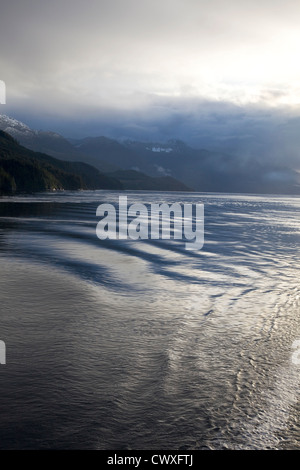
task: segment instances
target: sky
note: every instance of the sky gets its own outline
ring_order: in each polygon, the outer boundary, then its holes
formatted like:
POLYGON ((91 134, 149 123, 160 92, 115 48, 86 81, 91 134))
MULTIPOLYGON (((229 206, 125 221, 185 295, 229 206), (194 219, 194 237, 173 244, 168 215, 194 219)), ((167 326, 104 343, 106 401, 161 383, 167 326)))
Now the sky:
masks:
POLYGON ((281 160, 287 159, 300 167, 299 145, 300 107, 300 2, 296 0, 91 0, 1 0, 0 15, 0 79, 6 84, 6 105, 0 105, 0 113, 14 117, 37 129, 52 130, 68 137, 79 138, 91 135, 105 135, 110 137, 165 141, 171 138, 178 138, 198 147, 211 148, 281 160))

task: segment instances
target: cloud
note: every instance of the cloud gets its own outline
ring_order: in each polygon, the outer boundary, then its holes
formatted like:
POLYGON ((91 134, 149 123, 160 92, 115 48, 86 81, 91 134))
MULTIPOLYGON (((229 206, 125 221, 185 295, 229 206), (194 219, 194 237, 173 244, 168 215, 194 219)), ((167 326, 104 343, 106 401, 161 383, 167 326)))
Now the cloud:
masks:
POLYGON ((300 103, 300 65, 297 60, 300 38, 298 23, 300 3, 293 0, 282 1, 276 0, 167 0, 91 0, 87 3, 82 0, 3 0, 1 4, 0 39, 2 46, 0 64, 0 78, 6 82, 7 100, 4 112, 9 113, 37 128, 52 129, 70 136, 101 135, 165 141, 169 138, 181 138, 193 145, 239 153, 246 158, 254 155, 260 158, 287 159, 297 166, 299 158, 298 118, 300 103))
POLYGON ((295 71, 299 74, 299 66, 292 55, 297 54, 300 35, 295 17, 300 13, 300 5, 293 1, 281 2, 274 0, 251 1, 227 0, 198 1, 188 0, 126 0, 89 0, 88 5, 82 0, 54 0, 50 3, 45 0, 3 0, 1 5, 0 36, 3 47, 0 64, 4 79, 9 87, 11 99, 22 97, 32 100, 37 96, 44 106, 62 102, 93 103, 99 106, 125 106, 141 104, 133 99, 146 93, 171 94, 184 94, 188 87, 196 95, 226 100, 251 99, 259 97, 262 84, 275 80, 287 83, 295 71))

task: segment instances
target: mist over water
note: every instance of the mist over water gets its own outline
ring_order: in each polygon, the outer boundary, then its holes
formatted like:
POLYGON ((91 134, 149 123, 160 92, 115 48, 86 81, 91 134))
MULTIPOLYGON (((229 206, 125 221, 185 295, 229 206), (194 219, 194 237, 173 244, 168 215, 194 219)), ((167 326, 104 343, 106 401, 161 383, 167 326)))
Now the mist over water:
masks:
POLYGON ((300 449, 299 404, 300 366, 292 361, 293 343, 300 338, 299 293, 300 199, 295 197, 183 193, 126 192, 128 203, 204 203, 205 219, 205 240, 203 250, 187 251, 183 240, 99 240, 96 235, 96 209, 100 203, 118 204, 119 192, 85 191, 2 198, 0 202, 0 276, 1 320, 0 339, 6 343, 6 365, 0 365, 0 448, 5 449, 276 449, 300 449))

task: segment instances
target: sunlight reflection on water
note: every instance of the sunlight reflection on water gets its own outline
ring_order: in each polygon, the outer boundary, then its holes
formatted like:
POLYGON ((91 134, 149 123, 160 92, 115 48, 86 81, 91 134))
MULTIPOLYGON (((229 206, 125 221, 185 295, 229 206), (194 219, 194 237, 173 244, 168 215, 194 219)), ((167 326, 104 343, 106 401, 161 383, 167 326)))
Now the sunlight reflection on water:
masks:
POLYGON ((296 425, 299 383, 297 366, 291 362, 292 343, 300 337, 298 267, 300 217, 300 198, 284 197, 158 193, 128 193, 128 200, 134 202, 192 202, 199 201, 205 203, 205 246, 199 252, 187 252, 180 240, 100 241, 96 236, 96 207, 103 202, 117 203, 119 193, 101 191, 7 198, 0 201, 1 313, 1 339, 7 343, 7 363, 0 376, 2 394, 0 436, 1 448, 50 448, 145 449, 300 448, 298 429, 296 425))

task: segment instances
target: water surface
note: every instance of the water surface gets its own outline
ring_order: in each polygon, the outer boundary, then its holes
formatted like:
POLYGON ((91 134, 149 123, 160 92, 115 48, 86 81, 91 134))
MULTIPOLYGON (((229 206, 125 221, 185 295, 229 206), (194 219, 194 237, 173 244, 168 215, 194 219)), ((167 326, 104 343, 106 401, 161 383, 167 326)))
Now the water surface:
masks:
POLYGON ((117 204, 120 192, 86 191, 41 194, 0 199, 0 282, 1 318, 0 339, 6 342, 7 364, 0 366, 0 448, 5 449, 264 449, 300 449, 299 410, 300 366, 292 362, 293 342, 300 338, 299 293, 300 199, 296 197, 176 193, 127 192, 128 203, 205 203, 205 244, 201 251, 187 251, 182 240, 99 240, 96 235, 96 207, 103 202, 117 204))

